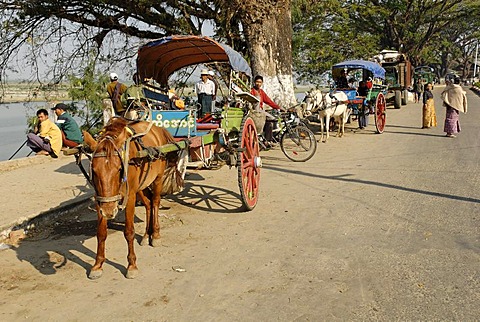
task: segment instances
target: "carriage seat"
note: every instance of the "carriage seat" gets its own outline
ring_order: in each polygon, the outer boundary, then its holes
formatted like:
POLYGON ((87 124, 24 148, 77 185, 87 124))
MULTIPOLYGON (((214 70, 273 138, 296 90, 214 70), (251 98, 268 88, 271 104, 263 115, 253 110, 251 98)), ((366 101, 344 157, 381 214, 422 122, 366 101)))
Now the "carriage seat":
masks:
POLYGON ((204 131, 213 130, 219 128, 220 125, 217 123, 213 123, 209 122, 205 123, 201 123, 197 122, 196 125, 197 132, 198 131, 204 131))
POLYGON ((363 96, 357 96, 354 98, 349 100, 349 104, 356 105, 363 105, 364 101, 367 98, 363 96))
POLYGON ((196 126, 197 131, 208 131, 213 130, 219 128, 220 124, 220 120, 215 119, 212 114, 208 113, 206 115, 199 119, 197 119, 196 126))

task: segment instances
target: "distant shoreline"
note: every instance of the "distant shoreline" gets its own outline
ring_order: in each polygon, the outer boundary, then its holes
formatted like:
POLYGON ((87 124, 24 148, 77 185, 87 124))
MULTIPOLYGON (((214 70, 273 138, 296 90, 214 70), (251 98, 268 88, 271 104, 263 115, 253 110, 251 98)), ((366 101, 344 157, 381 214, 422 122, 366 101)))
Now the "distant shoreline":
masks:
POLYGON ((61 85, 46 87, 34 86, 30 84, 17 83, 19 84, 5 84, 0 93, 0 104, 18 103, 39 102, 56 102, 69 100, 68 89, 65 85, 61 85))

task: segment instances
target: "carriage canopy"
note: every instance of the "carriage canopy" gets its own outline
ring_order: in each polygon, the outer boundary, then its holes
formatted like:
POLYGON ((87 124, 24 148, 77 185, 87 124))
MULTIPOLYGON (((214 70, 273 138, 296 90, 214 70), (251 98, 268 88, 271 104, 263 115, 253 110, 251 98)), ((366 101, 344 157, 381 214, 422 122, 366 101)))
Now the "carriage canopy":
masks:
POLYGON ((334 75, 339 74, 341 69, 362 69, 367 70, 373 73, 373 77, 378 78, 385 79, 385 69, 375 62, 370 61, 358 60, 350 60, 339 63, 335 64, 332 68, 332 74, 334 75))
POLYGON ((242 56, 228 45, 222 44, 208 37, 202 36, 196 36, 176 35, 162 38, 148 43, 139 48, 137 60, 137 71, 141 79, 152 78, 162 86, 167 86, 168 78, 176 71, 182 68, 193 65, 215 62, 222 62, 229 63, 232 69, 238 72, 242 72, 252 78, 251 68, 242 56))

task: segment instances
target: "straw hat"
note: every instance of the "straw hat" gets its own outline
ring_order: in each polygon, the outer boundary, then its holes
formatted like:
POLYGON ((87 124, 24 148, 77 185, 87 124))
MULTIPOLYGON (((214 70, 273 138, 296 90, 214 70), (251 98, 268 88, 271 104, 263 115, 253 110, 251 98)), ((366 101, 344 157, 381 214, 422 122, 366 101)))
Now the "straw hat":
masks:
POLYGON ((201 69, 201 75, 209 75, 209 71, 207 69, 203 69, 202 71, 201 69))

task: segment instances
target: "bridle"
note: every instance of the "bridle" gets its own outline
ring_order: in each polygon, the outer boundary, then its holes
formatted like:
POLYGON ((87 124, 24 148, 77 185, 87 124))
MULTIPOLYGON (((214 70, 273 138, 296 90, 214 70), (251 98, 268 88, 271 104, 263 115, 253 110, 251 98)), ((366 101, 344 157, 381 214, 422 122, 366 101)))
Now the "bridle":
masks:
MULTIPOLYGON (((120 172, 120 183, 119 192, 122 190, 122 186, 127 185, 128 159, 129 147, 130 139, 126 140, 124 148, 118 148, 115 144, 115 138, 111 136, 106 136, 98 142, 97 149, 101 142, 108 141, 114 146, 115 150, 112 155, 114 155, 120 158, 121 165, 120 172)), ((97 202, 102 203, 112 202, 116 202, 122 199, 122 195, 120 193, 114 196, 100 196, 93 182, 94 172, 92 168, 93 159, 90 165, 90 177, 91 183, 94 188, 95 192, 95 198, 97 202)), ((109 158, 110 156, 104 151, 99 151, 95 150, 92 154, 92 158, 109 158)), ((125 208, 127 198, 123 198, 123 203, 118 207, 121 209, 125 208)))

